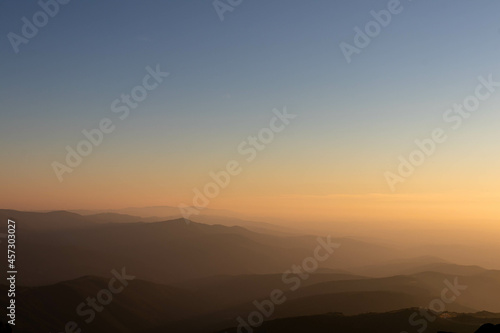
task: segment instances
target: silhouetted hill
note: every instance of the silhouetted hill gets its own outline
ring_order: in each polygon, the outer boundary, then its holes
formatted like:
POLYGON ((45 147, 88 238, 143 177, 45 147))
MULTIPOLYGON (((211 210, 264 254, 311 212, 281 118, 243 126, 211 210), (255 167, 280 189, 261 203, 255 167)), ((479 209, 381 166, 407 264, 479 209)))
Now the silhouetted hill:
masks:
POLYGON ((43 213, 33 212, 27 212, 12 210, 0 209, 0 219, 4 221, 8 219, 12 219, 17 222, 22 222, 17 225, 18 229, 41 230, 56 230, 88 227, 93 224, 93 220, 78 214, 65 211, 55 211, 43 213))
MULTIPOLYGON (((96 277, 88 276, 69 281, 60 282, 54 285, 37 287, 19 287, 17 299, 17 311, 16 332, 63 332, 67 321, 75 321, 84 332, 136 332, 145 327, 153 327, 169 321, 186 318, 211 307, 210 301, 191 292, 172 287, 152 283, 136 279, 129 282, 122 292, 112 295, 112 301, 99 312, 94 311, 97 315, 87 324, 85 320, 90 319, 89 310, 92 306, 86 306, 81 309, 88 314, 80 316, 76 310, 78 306, 89 298, 96 298, 100 291, 108 289, 112 274, 107 277, 96 277)), ((1 286, 0 291, 6 294, 5 286, 1 286)), ((117 288, 122 286, 118 281, 113 285, 117 288)))
MULTIPOLYGON (((260 327, 252 330, 256 333, 301 333, 305 332, 324 333, 338 332, 347 333, 362 333, 366 332, 375 333, 398 333, 403 331, 414 332, 423 327, 422 325, 410 326, 409 319, 412 314, 419 311, 419 309, 407 309, 385 313, 371 313, 352 316, 345 316, 339 313, 335 313, 313 316, 306 316, 273 320, 265 323, 260 327)), ((427 325, 424 331, 429 333, 439 332, 472 333, 476 331, 484 322, 484 318, 477 317, 473 314, 448 314, 446 313, 436 317, 434 321, 426 321, 427 325)), ((218 333, 236 333, 236 327, 218 331, 218 333)), ((496 315, 495 322, 500 322, 500 315, 496 315)), ((239 332, 247 332, 243 330, 239 332)))
MULTIPOLYGON (((218 225, 208 225, 192 222, 188 223, 183 219, 151 223, 113 223, 89 222, 90 218, 65 212, 63 213, 25 213, 17 216, 17 223, 22 229, 27 223, 31 227, 22 231, 22 235, 19 239, 19 255, 24 260, 19 263, 25 271, 20 282, 26 285, 49 284, 64 280, 73 279, 83 275, 105 275, 112 267, 125 266, 134 271, 142 272, 144 279, 162 283, 168 283, 223 274, 235 275, 281 273, 310 256, 318 245, 318 236, 282 236, 252 232, 241 227, 229 227, 218 225), (38 225, 46 224, 55 228, 31 228, 35 220, 38 225), (74 217, 76 222, 55 221, 61 214, 64 219, 74 217), (69 225, 78 225, 78 228, 61 228, 55 227, 65 223, 69 225), (48 219, 47 223, 36 216, 48 219), (44 260, 49 256, 51 260, 44 260)), ((332 242, 340 243, 341 247, 326 261, 321 264, 325 268, 347 268, 351 266, 383 261, 396 255, 391 250, 380 246, 345 238, 337 239, 332 242)))
POLYGON ((411 258, 394 260, 388 263, 384 263, 376 265, 371 265, 352 269, 353 272, 367 276, 380 277, 398 275, 409 275, 421 272, 428 271, 438 272, 446 274, 451 274, 464 276, 469 275, 474 275, 486 272, 488 270, 479 266, 469 265, 459 265, 452 263, 446 262, 442 259, 434 257, 429 257, 425 257, 411 258))
POLYGON ((489 323, 480 327, 475 333, 500 333, 500 324, 495 325, 490 323, 489 323))
MULTIPOLYGON (((92 332, 111 331, 143 330, 153 332, 192 332, 215 331, 235 324, 235 318, 247 315, 255 310, 254 302, 268 298, 271 291, 281 288, 286 294, 287 301, 275 309, 269 320, 335 312, 353 315, 369 312, 386 312, 409 307, 427 307, 432 300, 441 297, 446 281, 456 281, 468 287, 456 300, 447 306, 446 311, 469 312, 481 310, 500 312, 500 271, 493 271, 474 266, 460 266, 431 257, 401 259, 394 249, 348 238, 332 238, 332 242, 341 244, 326 261, 322 262, 314 274, 303 277, 297 290, 290 290, 290 278, 286 283, 283 274, 313 255, 318 246, 318 236, 255 232, 239 226, 209 225, 181 219, 148 223, 134 221, 136 217, 112 213, 83 216, 67 212, 31 213, 1 210, 0 216, 15 218, 18 230, 17 254, 18 258, 18 285, 42 287, 19 287, 20 313, 42 323, 44 328, 59 325, 75 316, 75 307, 84 300, 103 289, 112 269, 126 268, 127 272, 137 277, 133 287, 116 297, 117 302, 99 317, 103 322, 92 332), (364 269, 368 272, 409 272, 393 276, 372 278, 349 273, 364 269), (49 314, 51 308, 62 314, 62 318, 49 314)), ((461 317, 453 314, 453 319, 442 317, 448 325, 461 317)), ((443 331, 456 332, 453 325, 444 326, 443 331)), ((487 313, 483 313, 485 321, 490 318, 487 313)), ((57 331, 63 329, 55 327, 49 330, 57 331)), ((297 279, 297 274, 287 273, 297 279)))
MULTIPOLYGON (((239 218, 238 214, 227 210, 205 209, 200 209, 198 215, 192 215, 191 219, 196 222, 212 225, 217 224, 228 226, 241 226, 253 231, 258 232, 276 234, 299 234, 301 232, 290 227, 280 226, 260 221, 252 221, 239 218)), ((108 219, 109 216, 118 221, 118 216, 130 217, 136 222, 140 221, 147 222, 155 222, 178 219, 183 217, 179 208, 170 206, 155 206, 151 207, 134 207, 112 210, 99 210, 95 211, 81 210, 76 210, 72 212, 86 216, 93 217, 102 217, 108 219)), ((123 219, 119 222, 124 223, 123 219)))
POLYGON ((420 256, 418 257, 404 258, 400 258, 392 260, 375 265, 368 265, 360 267, 353 268, 353 272, 367 276, 378 277, 382 277, 389 276, 405 274, 402 272, 405 271, 409 274, 419 272, 419 268, 423 266, 442 263, 447 263, 444 259, 432 256, 420 256))

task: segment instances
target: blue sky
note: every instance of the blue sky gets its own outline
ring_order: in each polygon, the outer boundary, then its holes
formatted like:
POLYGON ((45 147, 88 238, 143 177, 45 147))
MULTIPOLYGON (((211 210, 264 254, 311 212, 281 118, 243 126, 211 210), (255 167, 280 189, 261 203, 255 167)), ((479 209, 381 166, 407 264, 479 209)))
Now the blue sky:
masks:
MULTIPOLYGON (((359 120, 360 116, 387 121, 420 121, 434 112, 433 108, 466 90, 478 75, 494 71, 498 66, 500 24, 495 14, 499 4, 492 1, 424 1, 402 2, 404 9, 360 55, 354 56, 352 65, 347 65, 338 46, 341 41, 352 42, 354 26, 362 26, 372 18, 368 12, 385 8, 388 1, 245 1, 220 22, 210 1, 95 1, 79 2, 73 1, 61 7, 60 12, 16 55, 5 36, 0 48, 3 58, 1 72, 3 80, 11 84, 2 88, 3 114, 15 119, 27 116, 86 120, 100 115, 114 97, 135 84, 147 65, 159 64, 173 75, 147 112, 177 118, 192 116, 206 118, 230 116, 247 123, 256 118, 251 110, 262 113, 270 108, 281 105, 295 105, 306 113, 319 113, 317 119, 321 124, 326 119, 339 124, 359 120), (408 106, 409 102, 424 105, 426 109, 418 114, 407 112, 393 105, 408 106)), ((38 4, 7 1, 2 4, 1 30, 4 36, 9 32, 20 32, 22 16, 29 17, 39 9, 38 4)))

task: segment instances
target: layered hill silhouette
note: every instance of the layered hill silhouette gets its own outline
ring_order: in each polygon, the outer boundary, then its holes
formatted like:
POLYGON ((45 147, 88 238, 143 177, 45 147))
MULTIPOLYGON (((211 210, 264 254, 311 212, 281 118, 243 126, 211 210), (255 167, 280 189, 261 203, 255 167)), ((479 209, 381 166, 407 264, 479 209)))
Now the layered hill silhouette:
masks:
POLYGON ((432 271, 460 275, 472 275, 487 271, 487 270, 479 266, 467 265, 459 265, 448 262, 441 258, 429 256, 423 256, 419 257, 393 260, 389 262, 375 265, 371 265, 350 269, 354 272, 364 275, 376 277, 381 277, 395 275, 404 275, 413 274, 424 271, 432 271))
MULTIPOLYGON (((242 219, 237 213, 227 210, 221 210, 206 208, 199 208, 191 207, 197 210, 199 214, 192 215, 191 219, 196 222, 207 224, 216 224, 230 226, 240 226, 256 232, 283 234, 299 234, 299 231, 289 227, 279 226, 273 224, 260 221, 253 221, 246 219, 242 219)), ((149 207, 131 207, 113 210, 76 210, 72 212, 87 216, 110 215, 117 215, 131 217, 139 221, 148 222, 146 221, 155 222, 183 218, 182 214, 179 207, 165 206, 153 206, 149 207)))
MULTIPOLYGON (((72 229, 86 227, 97 224, 118 223, 159 222, 169 220, 174 220, 183 218, 180 213, 179 209, 176 207, 160 207, 133 208, 110 211, 59 211, 37 212, 27 212, 4 209, 0 209, 0 218, 5 219, 17 219, 23 221, 21 228, 33 230, 49 230, 72 229), (160 215, 149 215, 147 213, 160 215), (126 214, 127 212, 136 214, 126 214)), ((280 235, 297 235, 302 233, 292 228, 280 226, 265 222, 245 220, 233 216, 233 214, 228 215, 214 215, 217 213, 221 214, 226 211, 208 210, 202 210, 200 215, 193 215, 192 221, 210 225, 240 226, 251 231, 262 233, 280 235)))
MULTIPOLYGON (((228 297, 235 290, 230 288, 226 291, 217 287, 207 288, 207 282, 192 284, 190 288, 172 287, 136 279, 130 282, 123 291, 113 296, 113 300, 89 323, 84 322, 87 316, 78 316, 76 308, 90 297, 95 297, 102 290, 108 288, 109 278, 88 276, 47 286, 20 288, 18 299, 18 317, 30 319, 19 321, 15 331, 21 332, 56 331, 70 321, 74 321, 83 329, 98 333, 113 331, 136 332, 214 332, 235 325, 237 316, 244 317, 256 309, 252 302, 263 298, 253 298, 278 281, 273 280, 274 276, 267 276, 271 284, 262 287, 262 291, 257 290, 228 297)), ((324 293, 313 296, 297 295, 276 308, 275 312, 263 326, 270 329, 282 319, 312 315, 323 315, 326 310, 333 312, 344 312, 359 315, 369 312, 378 312, 383 317, 383 312, 398 313, 392 310, 416 306, 425 300, 416 295, 387 291, 359 291, 355 292, 324 293)), ((500 317, 499 315, 481 313, 473 316, 478 320, 470 321, 460 319, 462 315, 455 314, 452 322, 458 321, 460 325, 452 325, 445 317, 437 328, 454 332, 463 332, 455 329, 460 326, 468 328, 472 325, 484 323, 486 319, 500 317)), ((309 294, 308 289, 322 286, 322 280, 329 279, 333 283, 345 283, 346 275, 328 275, 315 278, 304 286, 305 294, 309 294)), ((244 283, 224 279, 217 283, 232 283, 234 288, 245 285, 250 286, 252 281, 256 284, 260 281, 247 276, 233 278, 237 280, 249 280, 244 283)), ((335 321, 329 323, 331 329, 337 331, 350 323, 349 316, 337 316, 335 321)), ((276 325, 276 332, 285 332, 288 326, 281 327, 276 325)), ((394 321, 394 325, 408 324, 408 316, 405 322, 398 320, 394 321)), ((6 287, 1 287, 0 292, 6 292, 6 287)), ((407 326, 398 326, 401 332, 407 326)), ((455 309, 462 307, 456 304, 455 309)))
MULTIPOLYGON (((223 274, 257 274, 280 273, 310 256, 318 245, 318 236, 299 236, 264 234, 250 231, 244 228, 201 224, 180 219, 153 223, 112 223, 92 222, 92 217, 63 212, 51 213, 23 213, 17 217, 19 228, 23 230, 23 236, 19 240, 19 254, 24 260, 19 263, 26 273, 19 277, 24 285, 49 284, 86 275, 104 276, 113 268, 126 266, 132 271, 141 272, 143 279, 161 283, 168 283, 223 274), (49 261, 42 260, 48 256, 53 259, 49 261), (65 229, 59 226, 65 224, 65 229)), ((346 238, 332 238, 333 242, 341 244, 340 248, 326 261, 322 263, 322 267, 342 269, 391 259, 395 256, 394 252, 382 246, 346 238)), ((321 237, 326 240, 327 235, 321 237)))
MULTIPOLYGON (((67 281, 48 286, 20 288, 17 298, 17 315, 19 319, 16 324, 16 332, 63 332, 67 322, 74 321, 83 331, 98 332, 137 332, 143 328, 158 325, 173 320, 187 318, 193 314, 210 308, 210 302, 188 291, 135 279, 120 293, 113 296, 112 302, 108 305, 89 323, 85 322, 90 316, 78 316, 77 307, 89 297, 96 298, 97 292, 108 288, 109 278, 102 278, 87 276, 75 280, 67 281)), ((91 309, 91 306, 84 306, 83 311, 91 309)), ((0 287, 2 293, 6 292, 6 287, 0 287)))
MULTIPOLYGON (((100 212, 84 215, 63 211, 41 213, 0 210, 0 218, 14 218, 18 229, 17 249, 18 265, 18 317, 31 319, 18 321, 15 332, 62 331, 66 322, 75 321, 84 330, 95 332, 166 332, 191 333, 216 332, 236 326, 238 317, 244 317, 256 310, 256 303, 265 301, 273 290, 280 289, 287 301, 275 307, 258 332, 298 332, 309 324, 312 319, 319 321, 307 331, 376 332, 416 331, 414 327, 408 327, 408 312, 413 313, 415 308, 429 308, 432 301, 442 297, 445 281, 465 287, 453 302, 446 305, 445 313, 429 325, 429 332, 473 332, 487 322, 497 323, 498 316, 491 313, 500 312, 500 271, 490 270, 477 266, 460 265, 434 256, 401 257, 396 248, 351 238, 330 236, 331 241, 340 245, 314 272, 300 275, 290 270, 314 255, 320 238, 325 242, 329 235, 296 234, 277 226, 225 219, 226 225, 215 224, 216 216, 206 224, 182 219, 155 221, 156 217, 149 218, 124 214, 120 212, 100 212), (77 306, 107 287, 112 271, 123 269, 136 278, 87 324, 76 310, 77 306), (252 230, 230 223, 251 223, 252 230)), ((5 286, 1 286, 0 293, 6 294, 5 286)), ((0 247, 6 251, 4 241, 0 247)), ((483 330, 495 329, 485 326, 483 330)))

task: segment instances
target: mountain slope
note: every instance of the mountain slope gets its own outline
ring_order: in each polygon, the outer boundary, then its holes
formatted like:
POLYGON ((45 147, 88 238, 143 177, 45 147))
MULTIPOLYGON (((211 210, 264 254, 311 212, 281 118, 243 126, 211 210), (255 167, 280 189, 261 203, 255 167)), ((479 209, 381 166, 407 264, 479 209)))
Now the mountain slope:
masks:
MULTIPOLYGON (((103 290, 109 290, 109 281, 114 275, 110 274, 105 278, 93 277, 89 276, 48 286, 25 288, 18 288, 17 299, 17 313, 16 332, 63 332, 67 322, 74 321, 83 331, 92 332, 136 332, 148 327, 183 318, 187 318, 193 314, 210 308, 210 302, 199 297, 188 291, 135 279, 130 281, 126 287, 118 281, 112 285, 118 289, 123 287, 122 291, 113 295, 109 304, 96 303, 102 307, 100 311, 91 311, 91 306, 87 305, 81 308, 83 315, 79 315, 77 308, 89 298, 100 299, 99 293, 103 290), (91 312, 96 315, 92 318, 91 312)), ((0 291, 6 294, 6 287, 2 286, 0 291)))
MULTIPOLYGON (((167 283, 224 274, 232 275, 281 273, 314 254, 314 250, 319 246, 317 236, 287 236, 256 233, 240 227, 228 227, 217 225, 208 225, 192 222, 188 223, 183 219, 150 223, 112 223, 90 222, 87 217, 75 216, 79 228, 67 228, 61 229, 43 228, 23 229, 18 241, 23 273, 20 282, 25 285, 48 284, 85 275, 105 276, 112 268, 125 266, 136 272, 141 272, 143 279, 161 283, 167 283), (43 260, 46 255, 50 255, 51 260, 43 260)), ((347 269, 351 266, 386 260, 394 257, 395 253, 387 248, 346 238, 331 240, 342 245, 330 257, 327 261, 320 263, 325 268, 347 269)), ((20 226, 27 224, 25 215, 19 215, 17 222, 20 226)), ((56 218, 54 213, 28 213, 47 217, 56 218)), ((46 224, 50 226, 57 225, 63 222, 49 220, 46 224)), ((38 220, 39 225, 43 224, 46 220, 38 220)), ((327 242, 325 236, 322 241, 327 242)))
MULTIPOLYGON (((353 316, 344 316, 340 314, 333 313, 314 316, 306 316, 274 320, 265 323, 260 327, 252 330, 256 333, 301 333, 305 332, 324 333, 338 332, 347 333, 360 333, 364 332, 377 333, 398 333, 403 331, 410 332, 417 332, 417 328, 429 333, 440 332, 474 333, 480 326, 486 322, 500 323, 500 314, 493 318, 485 318, 471 314, 464 315, 458 314, 448 314, 452 318, 448 318, 446 313, 438 317, 434 315, 435 321, 423 321, 417 325, 411 326, 408 319, 415 313, 419 311, 418 309, 407 309, 386 313, 372 313, 353 316)), ((219 333, 237 333, 236 327, 219 331, 219 333)))

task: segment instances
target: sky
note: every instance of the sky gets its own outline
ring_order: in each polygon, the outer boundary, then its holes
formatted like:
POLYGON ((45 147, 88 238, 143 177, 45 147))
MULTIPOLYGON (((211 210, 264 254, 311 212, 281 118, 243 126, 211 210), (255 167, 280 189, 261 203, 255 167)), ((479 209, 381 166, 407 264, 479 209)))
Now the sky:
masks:
POLYGON ((500 87, 482 87, 483 101, 458 122, 447 110, 474 95, 480 82, 500 80, 500 3, 495 1, 405 0, 400 2, 372 0, 262 1, 219 1, 217 10, 212 1, 68 1, 27 40, 13 47, 12 34, 23 37, 23 18, 32 23, 42 9, 39 3, 7 0, 0 3, 0 79, 0 165, 1 207, 26 210, 118 208, 136 206, 195 204, 203 201, 209 208, 228 209, 247 214, 305 220, 495 220, 500 216, 498 166, 500 87), (97 129, 104 118, 114 126, 76 167, 68 167, 66 146, 75 149, 86 138, 81 131, 97 129), (348 61, 340 46, 345 42, 355 48, 356 26, 363 31, 374 18, 371 12, 385 11, 395 6, 389 23, 379 27, 367 46, 357 48, 348 61), (147 82, 156 86, 122 119, 113 102, 144 83, 144 77, 154 71, 165 73, 157 82, 151 76, 147 82), (415 140, 426 141, 437 128, 445 139, 406 176, 399 172, 400 163, 418 149, 415 140), (250 162, 240 151, 251 146, 249 136, 257 136, 285 111, 291 115, 261 148, 250 162), (230 176, 229 184, 205 195, 206 184, 215 182, 209 174, 223 171, 231 160, 238 162, 238 173, 230 176), (205 200, 196 197, 199 189, 205 200))

